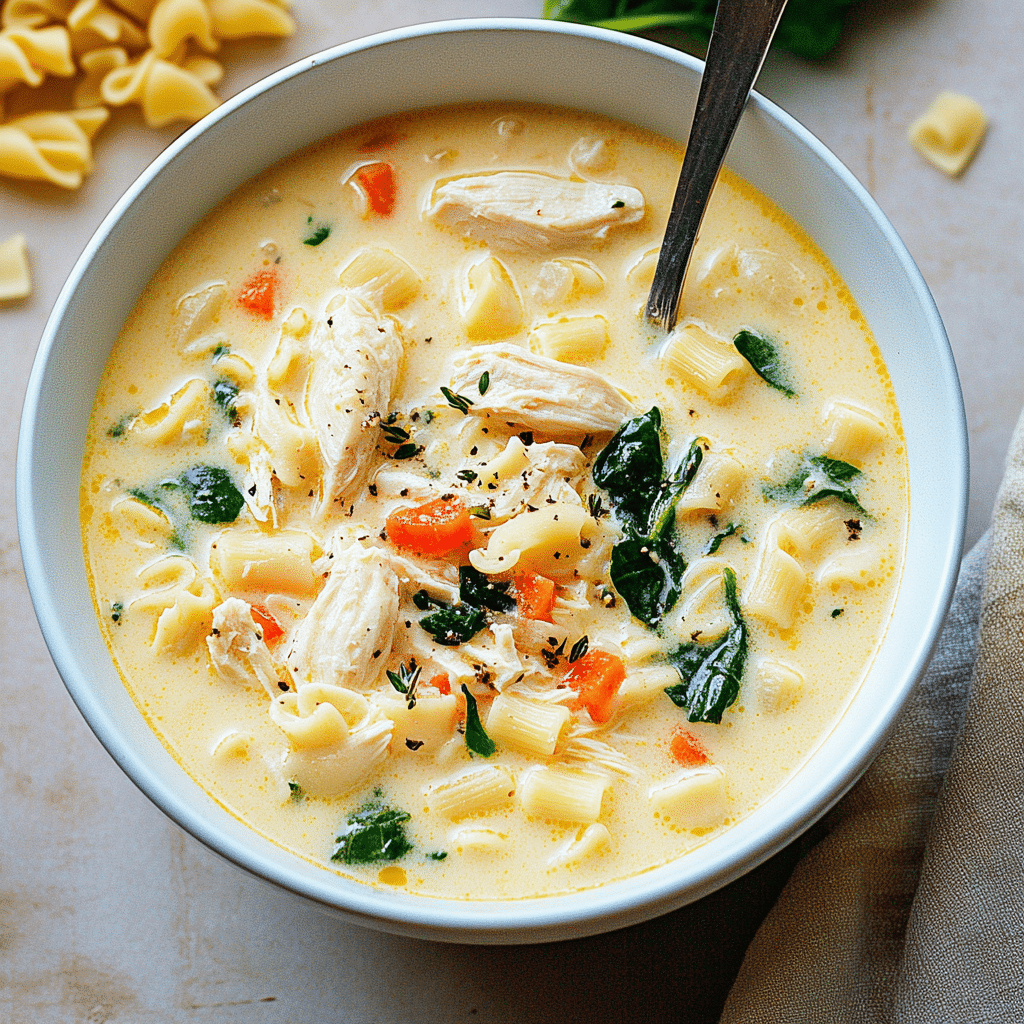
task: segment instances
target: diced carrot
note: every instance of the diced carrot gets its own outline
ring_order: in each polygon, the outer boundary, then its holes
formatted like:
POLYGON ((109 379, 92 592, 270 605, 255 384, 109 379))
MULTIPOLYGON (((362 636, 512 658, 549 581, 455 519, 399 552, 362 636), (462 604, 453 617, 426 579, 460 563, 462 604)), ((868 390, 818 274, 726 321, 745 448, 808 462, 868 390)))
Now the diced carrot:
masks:
POLYGON ((551 612, 555 595, 555 585, 553 581, 543 576, 530 572, 515 575, 514 581, 517 604, 520 615, 529 619, 552 622, 551 612))
POLYGON ((449 695, 451 692, 451 687, 448 675, 445 672, 432 677, 429 684, 434 687, 443 695, 449 695))
POLYGON ((612 716, 614 699, 625 677, 625 666, 622 660, 614 654, 597 650, 589 652, 573 663, 564 679, 565 683, 579 693, 575 707, 585 707, 595 723, 608 722, 612 716))
POLYGON ((442 497, 415 508, 397 510, 387 517, 386 534, 397 546, 410 549, 419 554, 430 557, 440 557, 452 552, 472 539, 472 526, 469 511, 460 499, 453 497, 442 497))
POLYGON ((285 631, 275 618, 265 607, 254 604, 251 608, 251 616, 256 625, 260 627, 263 633, 263 639, 268 645, 272 645, 281 639, 285 631))
POLYGON ((700 740, 689 732, 677 726, 673 733, 670 748, 671 754, 674 759, 685 767, 694 767, 709 763, 710 758, 706 748, 700 740))
POLYGON ((397 191, 393 167, 389 163, 381 162, 367 165, 359 169, 356 175, 357 180, 366 192, 371 209, 380 216, 387 217, 392 213, 395 205, 397 191))
POLYGON ((274 270, 264 269, 256 272, 244 283, 238 295, 238 303, 258 317, 269 320, 274 316, 275 297, 279 284, 278 276, 274 270))

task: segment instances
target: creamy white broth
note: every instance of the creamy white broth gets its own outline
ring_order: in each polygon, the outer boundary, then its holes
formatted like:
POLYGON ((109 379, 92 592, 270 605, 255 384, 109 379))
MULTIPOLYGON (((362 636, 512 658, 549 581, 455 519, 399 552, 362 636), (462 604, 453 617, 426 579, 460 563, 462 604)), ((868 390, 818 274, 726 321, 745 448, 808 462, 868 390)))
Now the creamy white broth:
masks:
MULTIPOLYGON (((112 352, 96 398, 82 478, 82 532, 99 620, 125 684, 161 740, 200 785, 252 828, 330 870, 431 895, 508 898, 574 890, 644 870, 691 851, 756 807, 784 783, 836 721, 865 674, 884 633, 899 580, 908 501, 902 434, 891 386, 868 328, 830 264, 799 229, 748 185, 725 173, 706 217, 683 299, 683 319, 735 356, 729 340, 746 328, 775 340, 795 399, 772 388, 745 363, 709 396, 659 352, 664 343, 639 317, 681 158, 680 147, 625 125, 567 111, 518 106, 477 106, 409 114, 347 132, 282 162, 232 195, 181 243, 143 293, 112 352), (497 344, 536 348, 535 325, 599 315, 610 341, 578 364, 601 375, 630 401, 629 418, 661 409, 666 470, 676 467, 696 437, 743 466, 735 492, 712 521, 706 508, 679 516, 679 544, 691 567, 687 585, 656 631, 636 620, 609 580, 607 553, 619 535, 617 515, 593 518, 587 498, 612 499, 592 481, 591 468, 612 430, 570 439, 533 430, 532 446, 588 442, 558 500, 586 508, 584 541, 546 568, 558 579, 554 654, 541 625, 491 612, 492 625, 511 627, 529 696, 559 705, 569 649, 580 639, 623 660, 627 677, 606 724, 576 709, 551 758, 499 745, 493 757, 472 756, 456 725, 449 740, 411 750, 393 737, 389 753, 344 794, 322 797, 296 781, 294 743, 267 711, 273 699, 257 678, 235 682, 216 669, 206 640, 213 627, 209 610, 234 597, 269 607, 286 632, 270 653, 291 694, 311 684, 307 665, 289 665, 287 655, 320 587, 330 587, 332 533, 339 529, 387 565, 397 555, 457 587, 456 566, 469 560, 464 548, 441 560, 425 560, 380 534, 390 513, 447 494, 487 506, 481 482, 458 477, 501 452, 528 424, 480 414, 487 400, 477 384, 457 390, 474 403, 464 416, 439 391, 453 381, 453 362, 497 344), (372 425, 371 471, 356 493, 320 502, 325 476, 316 446, 294 464, 293 486, 273 481, 275 511, 245 505, 231 525, 189 520, 181 487, 159 488, 200 463, 226 469, 241 492, 252 488, 252 412, 271 372, 274 397, 293 402, 303 427, 310 339, 322 330, 352 257, 372 246, 399 255, 420 278, 408 303, 386 311, 362 290, 373 315, 401 336, 402 364, 387 410, 420 452, 395 461, 401 438, 372 425), (426 216, 439 182, 503 169, 639 189, 645 209, 636 223, 612 223, 603 238, 518 247, 426 216), (719 723, 693 722, 656 686, 647 702, 634 697, 638 681, 702 625, 727 620, 720 582, 724 565, 733 568, 750 647, 738 696, 719 723), (230 531, 311 537, 313 568, 305 592, 226 586, 215 546, 230 531), (819 546, 773 524, 799 501, 767 500, 764 491, 789 479, 803 456, 826 452, 863 470, 851 484, 865 513, 832 497, 803 511, 824 523, 819 546), (399 859, 358 865, 330 860, 340 829, 378 788, 387 804, 411 815, 403 827, 412 849, 399 859), (596 823, 550 819, 523 810, 532 770, 559 764, 608 776, 596 823), (521 309, 521 325, 501 338, 468 324, 461 291, 468 271, 490 256, 506 267, 521 309), (438 810, 437 784, 492 764, 509 773, 508 800, 484 813, 453 817, 438 810), (670 747, 680 729, 692 736, 721 775, 709 798, 659 808, 649 793, 685 769, 670 747), (792 556, 805 576, 788 626, 757 610, 759 564, 772 544, 792 556), (394 211, 383 217, 351 179, 360 166, 379 160, 395 168, 394 211), (259 272, 275 275, 270 319, 237 298, 259 272), (239 386, 232 418, 192 380, 239 386), (548 264, 561 258, 588 261, 568 295, 548 264), (837 401, 879 428, 867 434, 836 429, 837 401), (580 738, 608 744, 620 763, 595 763, 580 738), (199 394, 184 417, 161 408, 189 387, 199 394), (737 526, 711 557, 699 554, 730 523, 737 526), (704 581, 708 600, 677 621, 704 581), (223 301, 203 306, 204 291, 219 284, 223 301), (153 502, 170 508, 170 522, 147 510, 153 502), (289 345, 298 358, 284 370, 289 345)), ((398 586, 397 636, 373 673, 350 688, 400 701, 387 676, 419 652, 421 706, 441 696, 428 682, 462 659, 459 647, 432 646, 411 596, 421 587, 406 581, 398 586)), ((465 677, 486 727, 497 687, 514 694, 525 682, 488 666, 465 677)), ((473 547, 485 549, 498 520, 473 517, 473 547)), ((456 673, 448 672, 459 720, 466 714, 456 673)), ((496 647, 495 632, 484 630, 469 647, 496 647)))

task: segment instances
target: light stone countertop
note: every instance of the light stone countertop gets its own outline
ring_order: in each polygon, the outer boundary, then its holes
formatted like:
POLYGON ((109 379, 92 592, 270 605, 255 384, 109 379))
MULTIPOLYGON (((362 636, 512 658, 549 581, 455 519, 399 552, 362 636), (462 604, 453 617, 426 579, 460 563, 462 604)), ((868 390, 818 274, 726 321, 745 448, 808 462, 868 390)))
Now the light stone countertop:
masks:
MULTIPOLYGON (((134 113, 122 111, 97 139, 95 172, 77 194, 0 179, 0 240, 19 230, 28 236, 35 287, 31 299, 0 307, 0 348, 13 410, 0 425, 0 531, 0 649, 3 657, 0 719, 0 1018, 13 1024, 246 1022, 397 1021, 558 1022, 704 1020, 717 1004, 711 977, 729 977, 747 936, 716 900, 610 936, 541 947, 458 947, 392 937, 344 924, 229 867, 181 833, 125 778, 88 730, 52 666, 36 624, 21 568, 14 511, 14 465, 21 400, 47 315, 82 248, 114 202, 177 131, 149 132, 134 113), (703 928, 707 951, 704 963, 679 963, 676 940, 683 929, 703 928)), ((960 368, 971 438, 972 478, 968 544, 987 524, 1024 390, 1024 348, 1015 334, 1024 320, 1024 69, 1020 59, 1024 8, 1013 0, 865 0, 852 12, 840 50, 820 65, 773 53, 758 86, 820 137, 870 190, 905 241, 934 294, 960 368), (983 103, 992 125, 979 156, 961 179, 950 180, 931 168, 906 144, 906 127, 942 88, 965 92, 983 103)), ((280 66, 334 43, 419 21, 472 16, 536 16, 541 3, 524 0, 294 0, 298 34, 284 43, 237 44, 227 52, 227 77, 217 91, 226 98, 280 66)), ((789 861, 745 882, 750 913, 767 907, 789 861)))

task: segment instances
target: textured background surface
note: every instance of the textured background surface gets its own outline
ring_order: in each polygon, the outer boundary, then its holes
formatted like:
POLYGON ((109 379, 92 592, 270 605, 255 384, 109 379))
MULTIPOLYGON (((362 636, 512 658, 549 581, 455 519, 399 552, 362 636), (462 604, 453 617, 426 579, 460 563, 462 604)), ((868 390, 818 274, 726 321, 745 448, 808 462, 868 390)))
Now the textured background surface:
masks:
MULTIPOLYGON (((87 729, 53 669, 34 620, 17 551, 13 485, 18 416, 31 362, 50 307, 76 258, 111 205, 176 132, 149 132, 132 112, 122 112, 98 138, 96 170, 78 194, 0 180, 0 239, 23 230, 30 245, 36 292, 25 302, 0 308, 0 351, 12 408, 0 424, 0 891, 0 1018, 13 1024, 132 1022, 506 1021, 695 1020, 711 1019, 750 934, 797 854, 795 849, 703 904, 615 935, 544 947, 468 948, 394 938, 348 926, 242 875, 179 833, 122 775, 87 729)), ((972 484, 968 543, 980 535, 988 521, 1024 381, 1024 354, 1016 335, 1024 316, 1024 71, 1017 52, 1024 33, 1024 8, 1012 0, 865 0, 852 14, 839 52, 817 65, 783 55, 770 56, 758 87, 820 136, 863 181, 900 232, 935 295, 960 368, 971 434, 972 484), (974 95, 993 120, 984 149, 962 179, 952 182, 925 164, 905 143, 905 128, 941 88, 974 95)), ((540 0, 362 0, 294 0, 298 34, 282 44, 236 44, 226 54, 227 76, 218 93, 225 98, 280 66, 331 44, 397 26, 449 17, 538 15, 540 0)))

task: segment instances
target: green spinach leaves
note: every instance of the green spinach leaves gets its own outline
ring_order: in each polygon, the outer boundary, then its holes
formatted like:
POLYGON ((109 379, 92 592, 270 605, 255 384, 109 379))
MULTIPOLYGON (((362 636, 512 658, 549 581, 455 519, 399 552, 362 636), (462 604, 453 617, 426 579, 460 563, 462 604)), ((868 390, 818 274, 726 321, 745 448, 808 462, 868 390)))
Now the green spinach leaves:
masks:
POLYGON ((339 831, 331 860, 348 864, 355 864, 397 860, 414 847, 405 834, 404 823, 412 817, 409 813, 389 806, 383 801, 382 790, 374 790, 373 797, 348 816, 346 823, 339 831))
POLYGON ((783 484, 764 487, 765 497, 780 501, 797 502, 801 505, 810 505, 829 498, 834 498, 852 506, 864 515, 868 515, 852 487, 862 475, 861 471, 851 464, 822 455, 810 457, 805 455, 792 475, 783 484))
POLYGON ((668 661, 675 667, 681 678, 680 683, 666 689, 666 693, 676 705, 689 711, 688 718, 690 722, 720 723, 723 712, 735 702, 738 695, 748 650, 747 628, 739 606, 736 575, 733 569, 726 567, 723 572, 725 599, 733 622, 723 636, 706 643, 692 641, 683 644, 668 656, 668 661))
POLYGON ((654 407, 646 413, 625 422, 594 461, 593 476, 595 483, 607 491, 611 504, 627 534, 612 550, 610 573, 612 582, 634 616, 653 628, 678 600, 686 561, 678 546, 675 518, 676 505, 698 470, 703 456, 703 438, 694 439, 680 466, 666 479, 662 449, 660 409, 654 407))

